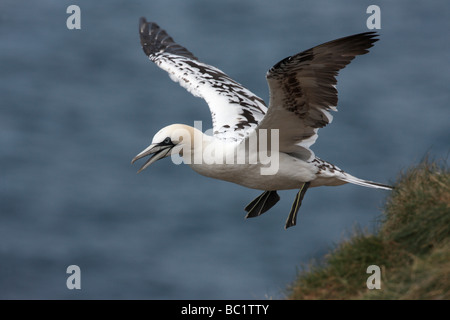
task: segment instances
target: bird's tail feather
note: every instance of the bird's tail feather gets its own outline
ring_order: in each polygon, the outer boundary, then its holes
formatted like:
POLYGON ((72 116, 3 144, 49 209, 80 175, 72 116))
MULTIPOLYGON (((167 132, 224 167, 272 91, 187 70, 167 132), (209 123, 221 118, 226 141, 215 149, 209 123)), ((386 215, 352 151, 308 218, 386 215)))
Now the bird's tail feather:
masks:
POLYGON ((341 180, 350 183, 366 187, 382 189, 387 190, 391 190, 395 188, 392 186, 387 185, 371 181, 360 179, 355 177, 348 174, 346 174, 345 177, 342 177, 341 180))

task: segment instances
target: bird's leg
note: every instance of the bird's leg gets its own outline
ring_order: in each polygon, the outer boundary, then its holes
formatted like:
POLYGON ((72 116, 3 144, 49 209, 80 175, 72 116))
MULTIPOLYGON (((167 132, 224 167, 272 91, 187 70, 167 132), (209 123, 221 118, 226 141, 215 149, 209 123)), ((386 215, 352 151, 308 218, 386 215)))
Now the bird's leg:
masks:
POLYGON ((247 211, 248 212, 245 218, 249 218, 258 216, 262 214, 268 210, 272 207, 278 202, 280 198, 276 191, 266 191, 264 192, 245 207, 245 211, 247 211))
POLYGON ((292 226, 296 225, 297 214, 302 202, 304 196, 310 184, 310 182, 305 182, 297 194, 293 203, 287 220, 285 225, 285 229, 286 229, 292 226))
POLYGON ((261 209, 258 207, 261 207, 260 203, 264 201, 264 200, 267 196, 269 192, 270 191, 265 191, 252 201, 245 207, 245 211, 249 212, 248 213, 246 216, 246 218, 259 216, 259 210, 256 209, 261 209))

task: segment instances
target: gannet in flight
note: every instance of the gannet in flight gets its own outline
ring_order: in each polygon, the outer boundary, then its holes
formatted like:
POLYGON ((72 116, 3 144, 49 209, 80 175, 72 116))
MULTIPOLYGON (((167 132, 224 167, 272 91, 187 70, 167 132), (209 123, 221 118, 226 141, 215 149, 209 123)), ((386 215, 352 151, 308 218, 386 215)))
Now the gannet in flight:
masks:
POLYGON ((138 171, 142 171, 157 160, 170 156, 178 155, 197 172, 205 176, 235 183, 246 187, 265 191, 245 207, 248 217, 256 217, 267 211, 280 200, 276 190, 299 189, 284 228, 295 226, 298 211, 306 191, 309 187, 341 185, 347 183, 388 190, 392 187, 352 176, 329 162, 319 159, 310 148, 318 136, 317 131, 333 120, 329 110, 337 111, 336 75, 357 56, 367 53, 369 48, 378 40, 376 32, 367 32, 342 38, 322 44, 284 59, 274 65, 266 74, 270 92, 270 99, 268 109, 263 100, 213 66, 200 62, 190 51, 178 44, 157 24, 140 18, 139 29, 142 48, 151 61, 168 73, 171 79, 177 82, 195 96, 205 99, 212 115, 213 135, 207 135, 196 128, 181 124, 169 125, 155 134, 150 145, 133 159, 132 163, 144 157, 152 155, 138 171), (261 155, 264 150, 270 153, 277 161, 275 170, 263 174, 263 169, 269 169, 267 161, 263 163, 261 155), (261 137, 263 133, 267 135, 265 144, 250 148, 253 137, 261 137), (209 150, 217 161, 205 161, 205 150, 209 150), (238 158, 239 151, 244 151, 244 157, 238 158))

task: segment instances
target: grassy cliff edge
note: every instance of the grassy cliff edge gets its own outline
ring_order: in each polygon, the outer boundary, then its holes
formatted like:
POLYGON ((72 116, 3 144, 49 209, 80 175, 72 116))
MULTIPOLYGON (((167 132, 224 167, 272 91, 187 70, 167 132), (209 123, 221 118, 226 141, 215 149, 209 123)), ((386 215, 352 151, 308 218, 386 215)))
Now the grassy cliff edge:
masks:
POLYGON ((401 175, 387 200, 379 228, 375 234, 367 234, 359 232, 339 245, 324 257, 324 261, 311 263, 305 270, 299 272, 296 280, 288 287, 287 299, 450 299, 450 174, 447 165, 426 160, 401 175), (367 273, 367 268, 372 265, 378 266, 380 271, 380 289, 369 289, 366 282, 373 272, 367 273))

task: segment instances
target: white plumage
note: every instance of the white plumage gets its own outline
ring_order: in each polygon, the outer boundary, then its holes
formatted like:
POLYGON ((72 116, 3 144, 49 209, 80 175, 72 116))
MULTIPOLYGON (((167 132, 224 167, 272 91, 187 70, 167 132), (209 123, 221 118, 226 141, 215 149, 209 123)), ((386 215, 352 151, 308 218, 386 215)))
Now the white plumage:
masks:
POLYGON ((264 101, 215 67, 202 63, 189 51, 175 42, 169 35, 156 24, 141 18, 139 28, 143 50, 150 59, 169 74, 170 78, 177 82, 195 96, 203 98, 209 106, 213 123, 213 135, 209 136, 190 126, 177 124, 163 128, 153 137, 151 145, 135 157, 132 162, 147 156, 152 155, 139 171, 144 169, 157 160, 169 156, 181 154, 184 161, 200 174, 214 178, 232 182, 251 188, 265 191, 246 207, 247 217, 259 216, 279 201, 277 190, 300 189, 294 201, 285 228, 295 225, 297 213, 304 195, 308 187, 327 185, 333 186, 348 183, 383 189, 392 189, 392 187, 354 177, 328 162, 318 158, 310 148, 318 138, 317 131, 332 121, 333 117, 329 111, 336 111, 337 101, 336 78, 338 71, 346 66, 355 56, 365 54, 377 39, 375 32, 367 32, 331 41, 286 58, 274 65, 266 74, 270 92, 269 109, 264 101))

